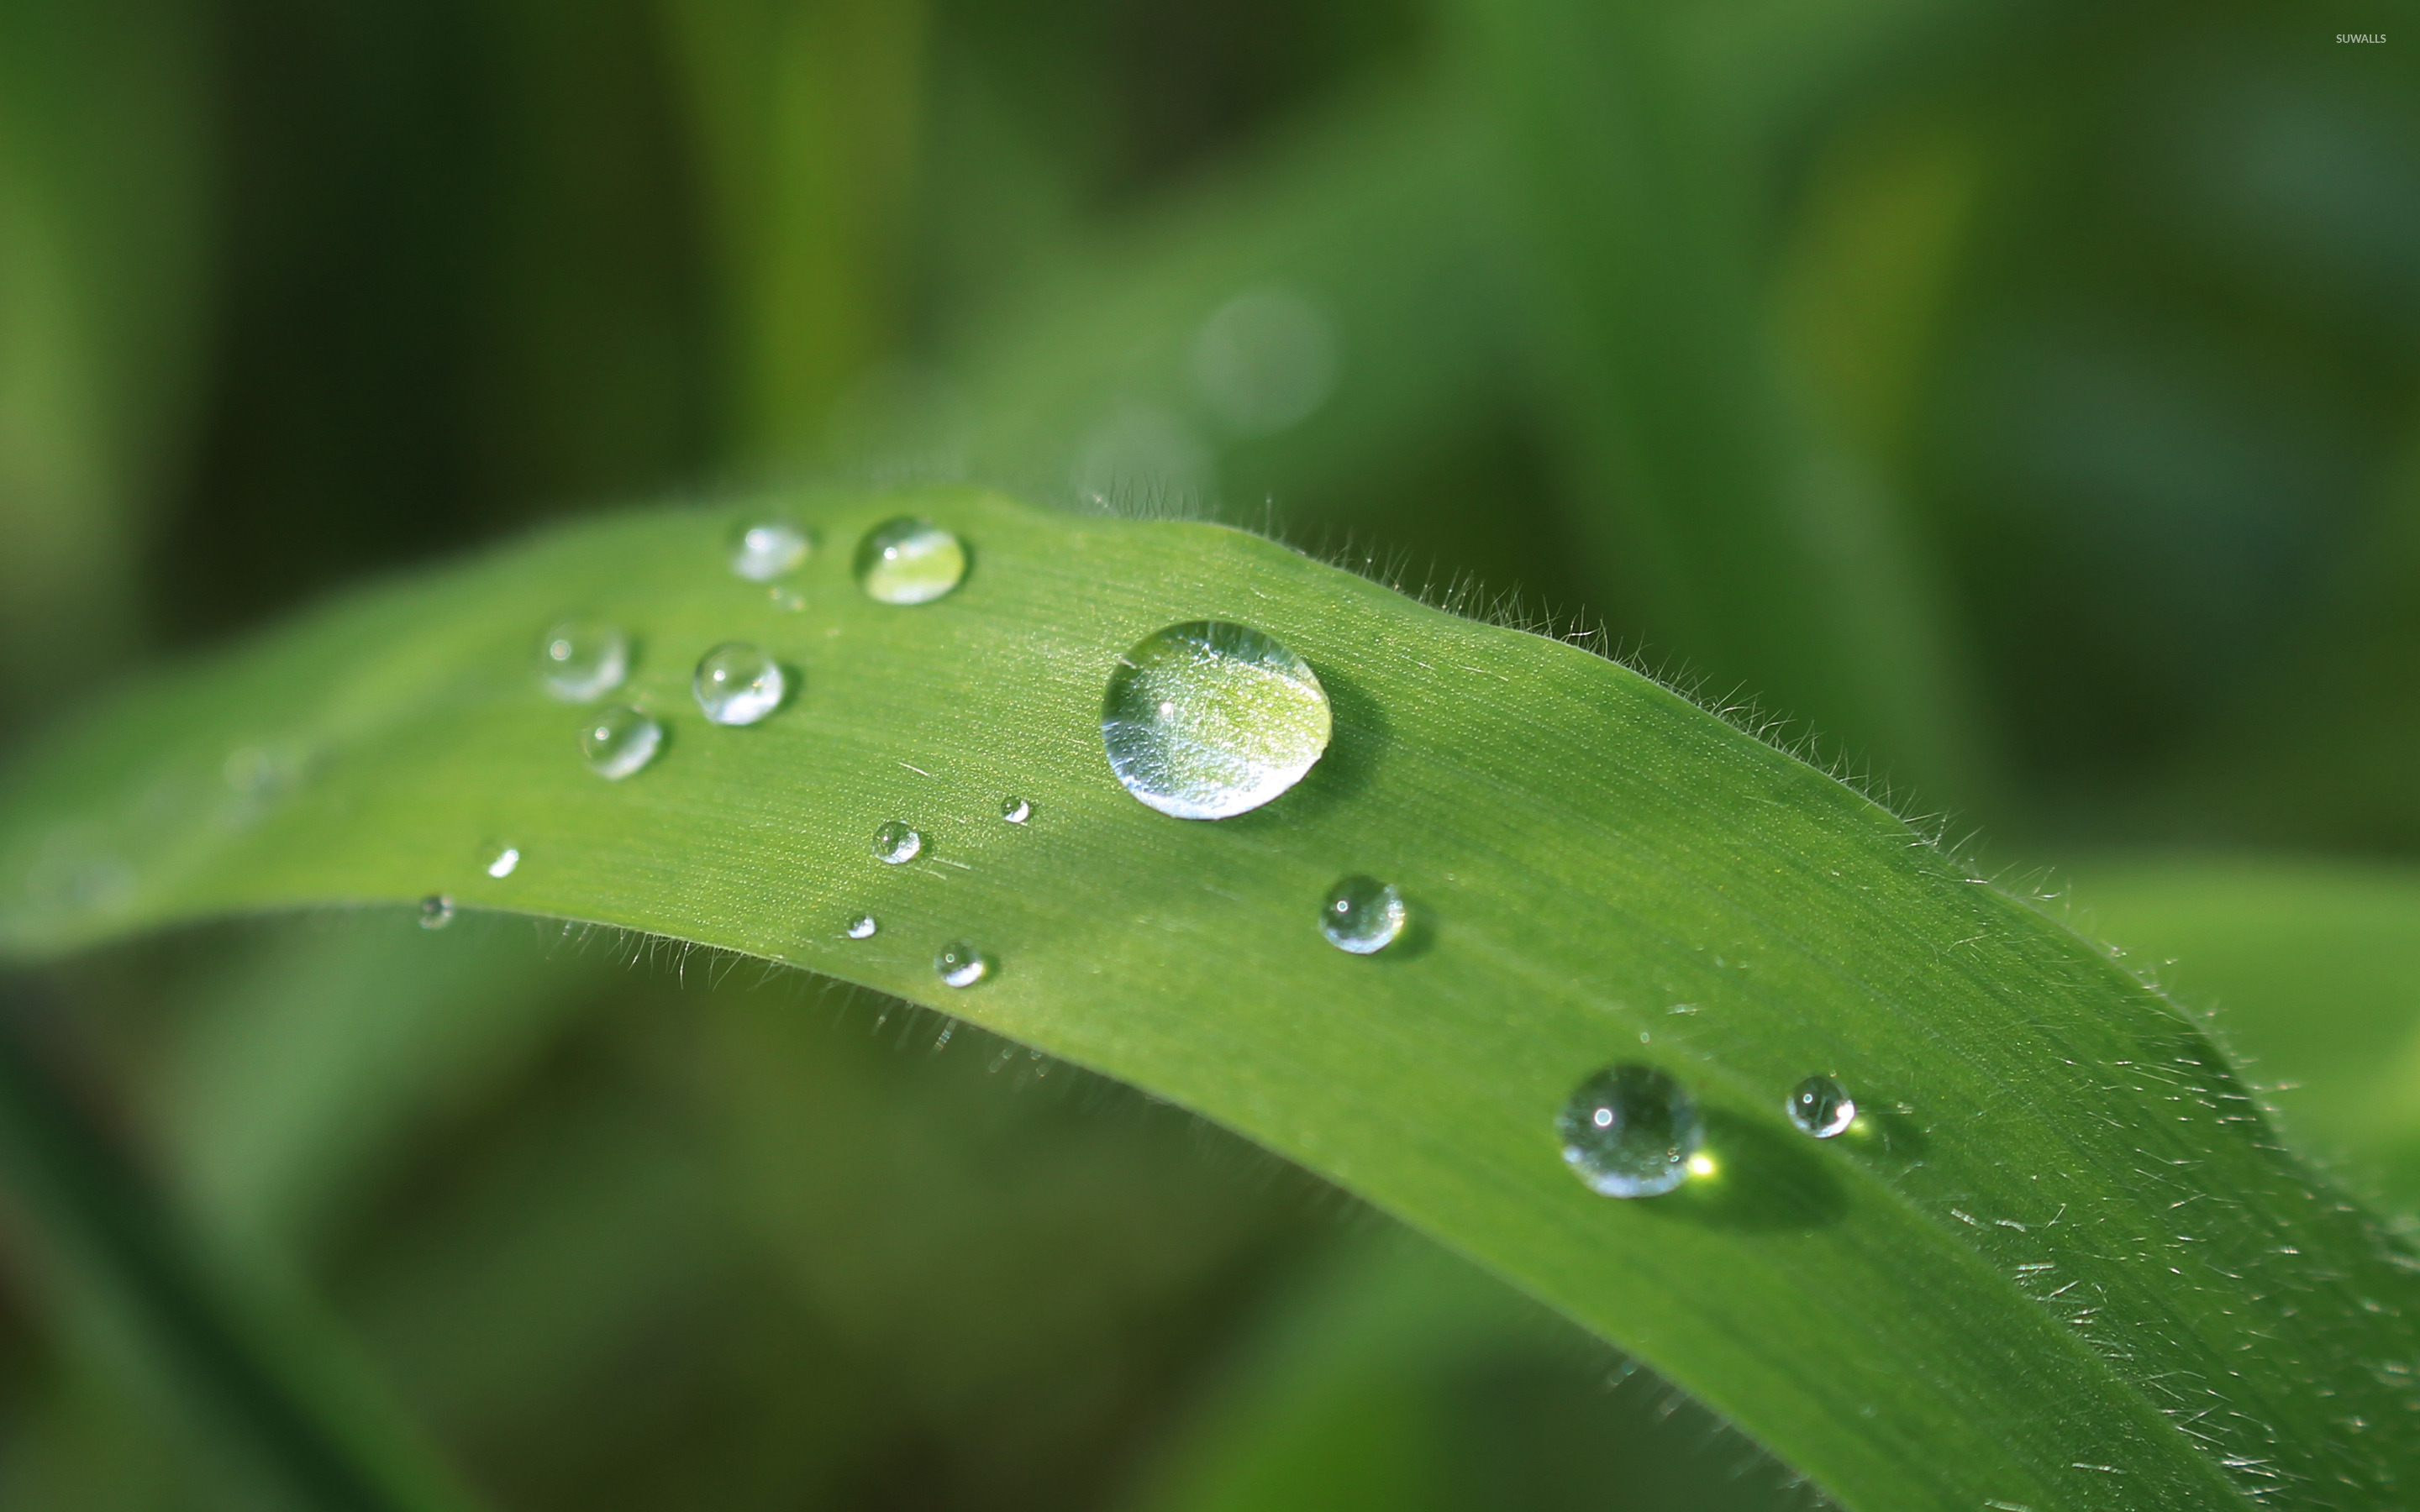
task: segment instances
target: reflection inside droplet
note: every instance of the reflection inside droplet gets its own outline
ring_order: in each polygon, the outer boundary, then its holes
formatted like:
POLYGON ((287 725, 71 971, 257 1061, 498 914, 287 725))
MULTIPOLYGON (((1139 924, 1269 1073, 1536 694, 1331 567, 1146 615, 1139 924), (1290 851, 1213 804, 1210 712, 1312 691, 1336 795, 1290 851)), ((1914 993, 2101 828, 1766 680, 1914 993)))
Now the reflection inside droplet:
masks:
POLYGON ((1221 819, 1270 802, 1296 783, 1326 752, 1332 728, 1327 697, 1310 667, 1284 644, 1253 627, 1229 622, 1195 621, 1166 627, 1134 644, 1113 668, 1104 699, 1102 736, 1112 771, 1133 795, 1157 811, 1187 819, 1221 819))

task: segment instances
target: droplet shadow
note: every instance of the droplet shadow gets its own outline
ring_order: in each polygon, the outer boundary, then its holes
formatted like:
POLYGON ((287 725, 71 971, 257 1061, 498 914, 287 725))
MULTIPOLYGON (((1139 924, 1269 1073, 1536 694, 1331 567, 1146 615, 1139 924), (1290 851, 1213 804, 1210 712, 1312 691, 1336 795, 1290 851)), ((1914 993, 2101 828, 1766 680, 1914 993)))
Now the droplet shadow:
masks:
POLYGON ((1318 817, 1357 798, 1369 788, 1391 742, 1392 727, 1377 699, 1346 675, 1324 667, 1312 667, 1330 703, 1331 733, 1328 747, 1318 762, 1292 790, 1260 808, 1218 822, 1247 834, 1318 817))
POLYGON ((1406 921, 1400 934, 1385 948, 1375 953, 1373 959, 1384 963, 1415 961, 1424 956, 1434 948, 1437 931, 1434 913, 1417 899, 1406 897, 1406 921))
POLYGON ((1929 1148, 1929 1139, 1916 1117, 1894 1106, 1862 1108, 1858 1117, 1837 1141, 1846 1148, 1897 1163, 1912 1163, 1921 1160, 1929 1148))
POLYGON ((1712 1173, 1693 1177, 1676 1191, 1650 1205, 1656 1212, 1721 1228, 1756 1231, 1805 1231, 1825 1227, 1847 1215, 1847 1191, 1830 1169, 1821 1147, 1804 1135, 1776 1129, 1762 1121, 1716 1108, 1706 1108, 1700 1153, 1714 1164, 1712 1173))

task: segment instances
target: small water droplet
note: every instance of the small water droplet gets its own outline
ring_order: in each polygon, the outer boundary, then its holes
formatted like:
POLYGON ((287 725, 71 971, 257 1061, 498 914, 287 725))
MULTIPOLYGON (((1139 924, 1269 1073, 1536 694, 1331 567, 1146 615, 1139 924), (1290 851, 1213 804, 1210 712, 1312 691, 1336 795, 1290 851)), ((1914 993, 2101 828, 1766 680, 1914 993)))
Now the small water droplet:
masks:
POLYGON ((952 943, 942 948, 935 956, 935 969, 944 983, 954 988, 969 988, 985 980, 993 971, 991 959, 970 945, 962 941, 952 943))
POLYGON ((1021 798, 1013 796, 1003 800, 1001 810, 1001 817, 1009 824, 1022 825, 1028 822, 1032 812, 1031 803, 1021 798))
POLYGON ((749 581, 765 582, 792 570, 808 558, 812 549, 812 537, 793 521, 769 517, 742 526, 732 536, 729 560, 732 572, 749 581))
POLYGON ((489 877, 499 879, 506 878, 513 873, 521 860, 521 852, 516 846, 506 845, 494 850, 491 859, 486 863, 485 870, 489 877))
POLYGON ((1293 787, 1325 753, 1333 727, 1328 699, 1310 667, 1281 642, 1251 627, 1229 622, 1197 621, 1169 626, 1137 642, 1123 656, 1108 680, 1101 731, 1112 772, 1135 797, 1160 812, 1186 819, 1222 819, 1263 806, 1293 787))
POLYGON ((845 931, 846 937, 852 940, 861 940, 873 937, 878 932, 878 923, 873 915, 860 915, 848 922, 845 931))
POLYGON ((451 898, 441 894, 431 894, 421 900, 419 923, 424 930, 442 929, 452 922, 456 914, 456 907, 451 898))
POLYGON ((222 774, 228 787, 244 799, 256 805, 266 805, 281 798, 300 785, 303 771, 303 760, 296 751, 283 747, 246 746, 232 750, 222 764, 222 774))
POLYGON ((569 618, 551 627, 541 640, 536 657, 536 674, 544 689, 557 699, 571 702, 584 702, 601 697, 622 685, 628 671, 629 641, 617 626, 569 618))
POLYGON ((1857 1105, 1846 1088, 1832 1076, 1814 1073, 1795 1086, 1785 1105, 1792 1121, 1803 1132, 1816 1138, 1831 1138, 1844 1132, 1856 1118, 1857 1105))
POLYGON ((1694 1098, 1668 1072, 1652 1066, 1627 1062, 1600 1071, 1579 1084, 1557 1119, 1564 1159, 1586 1184, 1600 1194, 1620 1197, 1650 1196, 1670 1192, 1684 1180, 1703 1131, 1694 1098))
POLYGON ((881 603, 905 606, 921 605, 942 597, 959 585, 968 570, 968 554, 963 541, 951 532, 927 520, 905 517, 890 520, 868 532, 858 548, 854 570, 866 594, 881 603))
POLYGON ((693 693, 709 721, 725 726, 745 726, 761 720, 778 709, 787 690, 786 676, 778 663, 759 646, 731 641, 710 650, 698 663, 693 679, 693 693))
POLYGON ((1344 877, 1328 892, 1323 907, 1321 928, 1327 940, 1339 949, 1359 956, 1374 953, 1394 942, 1404 931, 1409 913, 1397 887, 1363 874, 1344 877))
POLYGON ((662 746, 663 729, 657 720, 629 707, 617 705, 601 710, 582 727, 579 743, 590 769, 609 779, 621 779, 640 770, 652 761, 662 746))
POLYGON ((923 838, 917 830, 902 821, 893 820, 881 825, 875 833, 873 840, 873 852, 880 860, 892 865, 903 864, 914 858, 922 849, 923 838))

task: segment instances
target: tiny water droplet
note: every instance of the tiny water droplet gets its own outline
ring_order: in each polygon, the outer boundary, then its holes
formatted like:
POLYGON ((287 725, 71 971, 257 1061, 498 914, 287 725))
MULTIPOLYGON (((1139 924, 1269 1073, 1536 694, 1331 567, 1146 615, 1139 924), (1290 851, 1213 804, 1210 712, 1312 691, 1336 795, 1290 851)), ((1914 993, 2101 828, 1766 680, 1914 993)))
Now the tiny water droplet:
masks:
POLYGON ((992 972, 991 959, 967 942, 952 942, 943 948, 935 956, 935 969, 944 983, 954 988, 970 987, 983 980, 992 972))
POLYGON ((449 897, 440 894, 431 894, 421 900, 419 923, 424 930, 435 930, 444 928, 453 921, 456 914, 455 904, 449 897))
POLYGON ((880 860, 892 865, 903 864, 914 858, 922 850, 923 839, 919 832, 903 821, 893 820, 881 825, 875 833, 873 840, 873 852, 880 860))
POLYGON ((1032 805, 1020 797, 1010 797, 1003 800, 1001 810, 1001 817, 1009 824, 1024 825, 1032 816, 1032 805))
POLYGON ((1792 1121, 1803 1132, 1816 1138, 1831 1138, 1844 1132, 1857 1116, 1857 1105, 1846 1088, 1831 1076, 1814 1073, 1795 1086, 1785 1105, 1792 1121))
POLYGON ((1650 1196, 1670 1192, 1683 1181, 1703 1133, 1694 1098, 1668 1072, 1647 1064, 1625 1063, 1596 1072, 1576 1088, 1557 1119, 1563 1157, 1586 1184, 1602 1195, 1621 1197, 1650 1196))
POLYGON ((582 753, 592 770, 609 779, 621 779, 644 768, 655 758, 661 747, 664 730, 657 720, 629 707, 617 705, 606 708, 583 725, 579 737, 582 753))
POLYGON ((1374 953, 1394 942, 1404 931, 1409 914, 1397 887, 1363 874, 1342 878, 1328 893, 1323 907, 1321 928, 1327 940, 1339 949, 1359 956, 1374 953))
POLYGON ((860 545, 855 561, 856 575, 866 594, 881 603, 905 606, 921 605, 942 597, 959 585, 968 570, 968 554, 963 541, 951 532, 928 520, 907 517, 892 519, 869 532, 860 545))
POLYGON ((515 846, 506 845, 496 850, 485 868, 487 874, 492 878, 503 879, 512 874, 521 860, 521 852, 515 846))
POLYGON ((222 764, 222 774, 228 787, 246 799, 260 803, 274 801, 298 785, 302 775, 302 761, 293 751, 280 748, 247 746, 232 750, 222 764))
POLYGON ((811 555, 812 537, 793 521, 769 517, 740 527, 732 537, 729 561, 732 571, 744 579, 763 583, 792 570, 811 555))
POLYGON ((1249 626, 1229 622, 1197 621, 1168 626, 1136 643, 1120 659, 1109 678, 1104 701, 1101 733, 1112 772, 1136 798, 1160 812, 1186 819, 1224 819, 1262 806, 1292 788, 1326 752, 1333 722, 1327 697, 1310 667, 1281 642, 1249 626))
POLYGON ((629 640, 618 627, 599 623, 567 618, 550 628, 540 641, 536 660, 536 674, 545 691, 563 702, 584 702, 599 698, 622 685, 628 671, 629 640))
POLYGON ((693 693, 709 721, 725 726, 745 726, 765 718, 779 707, 786 692, 786 676, 778 663, 759 646, 731 641, 716 647, 700 659, 693 677, 693 693))
POLYGON ((849 921, 845 931, 846 937, 852 940, 861 940, 873 937, 878 932, 878 923, 873 915, 861 915, 849 921))

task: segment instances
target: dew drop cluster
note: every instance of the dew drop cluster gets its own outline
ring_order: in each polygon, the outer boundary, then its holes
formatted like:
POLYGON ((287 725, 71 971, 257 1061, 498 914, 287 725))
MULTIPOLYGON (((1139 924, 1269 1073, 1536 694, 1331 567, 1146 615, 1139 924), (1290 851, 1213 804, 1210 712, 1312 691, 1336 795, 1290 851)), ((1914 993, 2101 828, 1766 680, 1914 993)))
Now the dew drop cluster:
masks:
MULTIPOLYGON (((1275 635, 1232 619, 1201 618, 1169 625, 1138 638, 1108 666, 1098 725, 1110 776, 1138 802, 1160 814, 1187 821, 1228 821, 1264 809, 1301 785, 1326 755, 1335 731, 1330 697, 1311 664, 1275 635)), ((1669 1070, 1626 1060, 1589 1073, 1553 1119, 1563 1161, 1590 1191, 1621 1199, 1658 1196, 1721 1167, 1702 1148, 1707 1129, 1696 1097, 1669 1070)), ((894 608, 930 605, 960 589, 973 561, 966 541, 923 517, 897 517, 869 529, 858 542, 850 571, 867 600, 894 608)), ((1311 340, 1302 312, 1266 302, 1225 311, 1199 358, 1205 382, 1233 394, 1238 428, 1274 427, 1317 398, 1307 378, 1300 393, 1278 393, 1247 359, 1280 334, 1299 347, 1311 340)), ((762 723, 799 697, 800 674, 762 645, 736 639, 711 647, 694 664, 690 693, 710 727, 737 728, 762 723)), ((575 615, 550 626, 538 644, 536 677, 550 697, 594 704, 629 685, 638 644, 620 625, 575 615)), ((1327 945, 1353 958, 1404 951, 1416 913, 1396 883, 1358 872, 1341 876, 1319 902, 1318 932, 1327 945)), ((786 579, 814 556, 814 536, 794 520, 772 516, 745 522, 727 538, 726 563, 737 579, 763 586, 775 611, 803 611, 809 597, 786 579)), ((667 748, 668 731, 643 688, 593 713, 579 732, 582 758, 600 778, 619 781, 648 768, 667 748)), ((1857 1126, 1857 1102, 1834 1075, 1817 1072, 1795 1084, 1781 1103, 1788 1120, 1807 1137, 1829 1141, 1857 1126)), ((997 960, 972 942, 956 938, 934 952, 931 969, 949 989, 970 989, 997 975, 997 960)), ((871 854, 882 865, 898 868, 929 855, 926 837, 907 819, 891 819, 872 831, 871 854)), ((482 866, 491 879, 512 876, 522 856, 515 845, 489 845, 482 866)), ((456 915, 452 898, 431 893, 420 905, 423 928, 442 929, 456 915)), ((873 912, 858 912, 840 924, 846 941, 871 941, 881 930, 873 912)), ((999 800, 1001 821, 1024 827, 1035 814, 1029 799, 1014 794, 999 800)))
MULTIPOLYGON (((966 579, 972 557, 956 532, 922 517, 898 517, 869 529, 858 544, 852 573, 863 595, 878 604, 906 607, 930 604, 954 592, 966 579)), ((758 724, 778 713, 799 693, 799 674, 762 645, 736 639, 714 646, 700 656, 690 675, 690 695, 709 726, 738 728, 758 724)), ((630 684, 637 644, 626 628, 602 620, 568 615, 540 636, 534 662, 536 681, 547 695, 566 702, 595 703, 630 684)), ((795 519, 770 515, 738 524, 726 539, 724 561, 733 576, 765 587, 767 600, 777 612, 803 612, 810 599, 787 579, 814 556, 815 536, 795 519)), ((619 702, 597 709, 576 732, 582 760, 599 778, 618 782, 649 768, 668 748, 670 732, 642 684, 619 702)), ((962 941, 939 952, 934 968, 951 987, 970 987, 993 973, 991 958, 962 941)), ((905 821, 891 821, 875 832, 874 852, 886 864, 902 865, 923 851, 923 837, 905 821)), ((493 881, 512 877, 522 858, 518 846, 490 844, 482 851, 480 868, 493 881)), ((443 928, 455 915, 451 897, 432 893, 422 903, 421 922, 427 929, 443 928)), ((879 929, 872 913, 848 919, 842 933, 850 940, 870 940, 879 929)), ((1001 803, 1001 819, 1022 826, 1032 818, 1032 804, 1014 795, 1001 803)))

